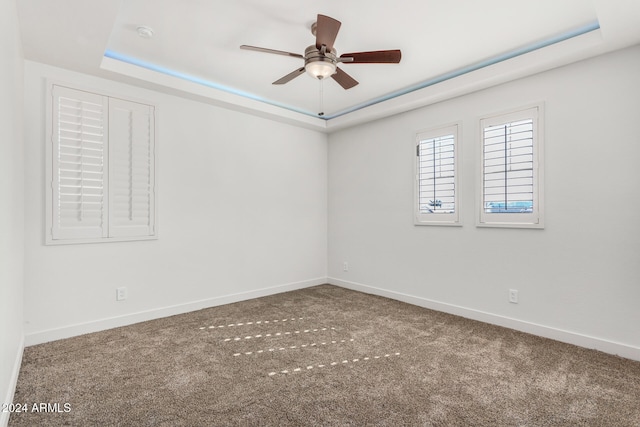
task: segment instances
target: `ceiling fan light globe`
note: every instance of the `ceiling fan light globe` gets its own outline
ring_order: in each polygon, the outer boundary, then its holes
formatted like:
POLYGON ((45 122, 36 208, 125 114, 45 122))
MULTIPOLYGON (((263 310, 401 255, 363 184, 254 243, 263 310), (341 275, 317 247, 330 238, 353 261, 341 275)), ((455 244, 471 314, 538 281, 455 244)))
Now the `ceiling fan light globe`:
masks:
POLYGON ((310 62, 305 65, 305 69, 308 74, 317 79, 324 79, 336 73, 336 64, 326 61, 313 61, 315 62, 310 62))

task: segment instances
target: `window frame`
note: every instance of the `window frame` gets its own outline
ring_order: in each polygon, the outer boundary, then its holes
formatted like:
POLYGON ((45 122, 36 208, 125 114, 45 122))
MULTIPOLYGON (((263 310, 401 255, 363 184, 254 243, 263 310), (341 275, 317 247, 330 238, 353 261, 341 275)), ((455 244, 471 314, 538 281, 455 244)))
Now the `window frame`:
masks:
POLYGON ((479 161, 477 191, 477 227, 522 228, 529 228, 544 229, 544 104, 540 102, 526 106, 512 109, 503 112, 485 115, 478 120, 479 152, 479 161), (484 171, 485 163, 484 155, 485 151, 485 129, 492 126, 504 125, 527 119, 532 119, 532 194, 533 208, 532 212, 514 213, 493 212, 487 213, 484 208, 485 204, 484 196, 485 190, 485 175, 484 171))
MULTIPOLYGON (((45 160, 45 245, 59 245, 153 240, 158 239, 158 148, 158 120, 159 108, 155 103, 147 100, 118 94, 81 85, 50 79, 46 79, 46 96, 45 111, 46 115, 45 160), (53 134, 54 128, 54 90, 56 86, 78 91, 84 92, 106 98, 107 109, 106 114, 108 119, 109 111, 109 104, 108 99, 120 100, 126 102, 144 105, 150 107, 150 116, 153 122, 150 128, 150 138, 151 186, 150 191, 151 204, 149 213, 151 220, 151 233, 147 235, 123 235, 109 236, 107 232, 101 237, 84 237, 54 238, 53 233, 55 210, 53 205, 54 201, 54 173, 56 169, 54 165, 54 146, 56 142, 53 134)), ((104 185, 106 203, 104 218, 108 230, 112 207, 109 204, 109 172, 107 172, 104 185)), ((107 160, 103 167, 108 171, 111 167, 109 163, 109 144, 107 139, 105 146, 107 160)), ((109 123, 107 119, 106 126, 108 135, 109 123)))
POLYGON ((460 194, 460 182, 461 170, 460 166, 461 152, 460 136, 462 127, 460 122, 456 122, 451 124, 424 129, 415 132, 414 139, 414 216, 414 225, 421 225, 450 226, 462 226, 461 219, 460 194), (454 193, 454 213, 423 213, 420 209, 420 172, 419 168, 420 156, 419 152, 421 141, 447 136, 452 134, 454 139, 453 144, 454 152, 453 161, 454 173, 453 177, 454 193))

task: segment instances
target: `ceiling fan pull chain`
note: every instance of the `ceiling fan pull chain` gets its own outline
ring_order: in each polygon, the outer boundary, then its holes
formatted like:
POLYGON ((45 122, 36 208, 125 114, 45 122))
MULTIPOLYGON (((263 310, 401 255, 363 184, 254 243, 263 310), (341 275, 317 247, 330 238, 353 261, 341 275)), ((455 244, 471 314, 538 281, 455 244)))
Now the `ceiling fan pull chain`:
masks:
POLYGON ((319 111, 318 116, 322 116, 324 115, 323 98, 323 83, 324 79, 319 79, 319 111))

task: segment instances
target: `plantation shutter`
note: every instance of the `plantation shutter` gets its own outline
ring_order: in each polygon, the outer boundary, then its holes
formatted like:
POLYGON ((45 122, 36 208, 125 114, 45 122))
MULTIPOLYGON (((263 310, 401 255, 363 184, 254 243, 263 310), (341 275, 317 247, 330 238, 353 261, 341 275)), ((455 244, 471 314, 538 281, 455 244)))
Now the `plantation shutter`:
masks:
POLYGON ((541 105, 532 108, 487 118, 481 120, 481 129, 482 145, 480 225, 543 228, 543 199, 541 195, 543 187, 543 146, 541 105))
POLYGON ((416 170, 415 202, 415 224, 455 225, 459 225, 459 212, 457 192, 458 174, 458 124, 445 127, 422 131, 416 134, 416 153, 417 157, 416 170))
POLYGON ((491 126, 484 128, 484 204, 483 209, 488 213, 521 213, 532 212, 534 203, 534 172, 533 145, 533 119, 527 119, 491 126))
POLYGON ((421 213, 450 213, 455 211, 455 169, 454 134, 422 140, 418 143, 419 171, 419 204, 421 213))
POLYGON ((109 220, 109 237, 140 236, 149 236, 154 235, 155 224, 154 181, 154 108, 151 106, 119 99, 109 98, 109 172, 110 176, 109 197, 110 201, 109 220))
POLYGON ((108 188, 105 174, 108 167, 108 159, 106 148, 108 133, 106 122, 108 99, 99 95, 58 86, 53 86, 52 147, 52 203, 52 239, 99 238, 107 236, 106 213, 108 188))
POLYGON ((155 106, 119 99, 51 83, 51 104, 47 111, 47 128, 50 133, 50 142, 47 146, 47 168, 48 183, 46 193, 46 243, 51 244, 152 239, 156 237, 155 194, 155 106))

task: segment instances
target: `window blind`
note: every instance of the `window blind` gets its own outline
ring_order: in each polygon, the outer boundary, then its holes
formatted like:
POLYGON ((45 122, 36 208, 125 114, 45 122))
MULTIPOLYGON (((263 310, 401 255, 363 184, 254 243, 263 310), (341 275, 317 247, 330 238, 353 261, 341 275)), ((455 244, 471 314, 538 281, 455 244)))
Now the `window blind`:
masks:
POLYGON ((117 236, 153 235, 154 213, 154 190, 153 144, 153 112, 151 106, 112 98, 109 102, 109 124, 110 144, 109 148, 110 164, 110 236, 117 236))
POLYGON ((108 162, 105 145, 108 135, 105 117, 107 106, 107 98, 82 91, 76 91, 56 86, 54 90, 53 153, 53 159, 55 163, 53 181, 53 238, 75 238, 104 237, 107 233, 105 211, 107 200, 107 190, 104 178, 108 162))
POLYGON ((543 103, 520 110, 515 110, 498 115, 487 117, 480 120, 480 135, 481 141, 479 177, 479 211, 478 226, 525 228, 544 228, 544 124, 543 103))
POLYGON ((455 136, 451 134, 419 141, 418 148, 418 170, 419 192, 418 196, 420 213, 455 213, 455 136))
POLYGON ((155 237, 155 106, 114 98, 53 84, 51 91, 53 100, 51 114, 51 150, 48 155, 51 186, 47 190, 47 217, 51 232, 47 236, 47 242, 72 242, 146 238, 155 237))
POLYGON ((483 133, 483 208, 486 213, 532 213, 534 206, 534 155, 533 128, 534 124, 532 118, 503 124, 485 127, 483 133))
POLYGON ((421 131, 416 134, 416 179, 414 204, 416 225, 459 225, 458 186, 458 159, 459 155, 458 142, 458 123, 448 126, 421 131))

